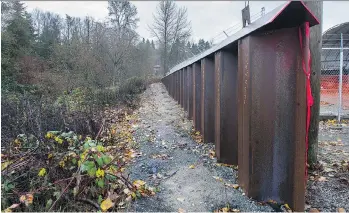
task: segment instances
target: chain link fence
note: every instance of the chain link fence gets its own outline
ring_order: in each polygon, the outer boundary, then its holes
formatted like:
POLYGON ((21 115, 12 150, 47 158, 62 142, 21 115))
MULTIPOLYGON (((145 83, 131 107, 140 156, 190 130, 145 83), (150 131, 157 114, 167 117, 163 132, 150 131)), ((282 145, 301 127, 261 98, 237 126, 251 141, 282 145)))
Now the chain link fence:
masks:
POLYGON ((349 49, 342 44, 349 40, 349 34, 325 34, 323 38, 323 43, 321 61, 321 77, 320 81, 321 86, 320 95, 320 115, 333 115, 337 116, 339 120, 344 116, 349 116, 349 49))

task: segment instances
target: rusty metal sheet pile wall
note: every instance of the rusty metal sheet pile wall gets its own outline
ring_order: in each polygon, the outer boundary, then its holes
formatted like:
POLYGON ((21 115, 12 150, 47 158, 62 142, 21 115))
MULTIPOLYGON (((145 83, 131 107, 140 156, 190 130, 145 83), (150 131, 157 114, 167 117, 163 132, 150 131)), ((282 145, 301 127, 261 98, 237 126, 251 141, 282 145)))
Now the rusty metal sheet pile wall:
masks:
POLYGON ((188 69, 191 67, 187 67, 186 69, 185 67, 184 77, 183 75, 184 85, 184 94, 183 99, 184 107, 183 107, 185 111, 188 111, 188 69))
POLYGON ((186 68, 183 68, 181 72, 181 101, 180 99, 181 103, 181 107, 184 108, 184 91, 185 87, 184 86, 184 75, 186 68))
MULTIPOLYGON (((225 163, 239 165, 239 184, 249 197, 265 201, 270 199, 289 204, 293 210, 304 212, 306 144, 305 138, 306 134, 306 78, 302 68, 302 61, 306 54, 306 50, 301 50, 299 42, 299 33, 305 37, 305 32, 300 26, 305 22, 309 22, 311 26, 318 24, 317 20, 305 6, 302 2, 286 2, 286 4, 243 29, 220 44, 198 56, 188 60, 174 67, 162 80, 171 95, 188 113, 188 118, 193 120, 195 130, 200 131, 205 142, 214 142, 218 161, 225 163)), ((302 44, 308 49, 308 42, 302 44)))
POLYGON ((203 140, 206 143, 214 142, 214 134, 215 130, 214 125, 215 120, 214 119, 214 96, 215 98, 214 89, 214 59, 208 57, 201 60, 202 85, 201 98, 202 96, 201 103, 201 128, 202 132, 203 140))
POLYGON ((194 98, 193 107, 193 114, 194 126, 197 131, 201 132, 201 94, 202 81, 201 76, 201 63, 195 63, 192 65, 193 73, 193 86, 194 84, 193 93, 193 100, 194 98))
POLYGON ((239 182, 247 195, 258 200, 271 200, 290 204, 295 210, 304 211, 304 199, 305 181, 304 177, 305 171, 305 120, 306 116, 305 77, 302 68, 302 54, 299 47, 298 28, 289 28, 275 31, 256 33, 243 39, 239 46, 239 61, 238 116, 239 176, 239 182), (296 153, 296 146, 302 146, 296 153))
POLYGON ((237 165, 238 163, 238 147, 237 124, 237 84, 238 62, 238 58, 237 51, 220 51, 215 54, 215 103, 215 147, 217 159, 219 162, 237 165))
POLYGON ((179 103, 181 106, 182 108, 183 106, 182 100, 183 94, 183 77, 182 79, 183 75, 183 70, 182 68, 179 72, 179 103))
POLYGON ((173 67, 166 75, 169 75, 191 65, 192 64, 198 62, 203 58, 207 57, 224 48, 236 42, 240 39, 258 30, 263 29, 276 29, 296 27, 301 25, 306 21, 310 22, 310 27, 318 24, 319 22, 317 18, 312 14, 302 1, 288 1, 263 16, 259 19, 232 35, 218 44, 200 54, 197 55, 173 67))
POLYGON ((193 73, 192 66, 188 66, 187 71, 188 72, 187 75, 188 88, 187 89, 188 103, 188 107, 187 109, 188 113, 188 117, 189 119, 193 119, 193 84, 194 86, 193 79, 193 73))
POLYGON ((181 103, 182 103, 181 105, 183 109, 185 105, 184 100, 185 102, 185 73, 187 68, 183 68, 182 71, 181 82, 182 80, 181 92, 182 90, 181 103))
POLYGON ((180 72, 173 73, 176 75, 176 100, 179 105, 179 95, 180 91, 178 90, 180 90, 179 77, 180 72))

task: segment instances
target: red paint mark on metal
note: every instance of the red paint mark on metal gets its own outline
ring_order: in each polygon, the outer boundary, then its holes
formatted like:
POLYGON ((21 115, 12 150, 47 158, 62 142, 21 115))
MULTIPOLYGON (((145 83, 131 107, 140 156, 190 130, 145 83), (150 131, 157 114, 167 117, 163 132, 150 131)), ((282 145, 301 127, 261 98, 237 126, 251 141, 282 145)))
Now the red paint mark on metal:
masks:
MULTIPOLYGON (((311 69, 311 59, 310 50, 308 46, 306 50, 307 54, 303 54, 305 53, 303 52, 302 62, 303 70, 306 76, 306 87, 307 107, 306 130, 306 139, 305 137, 306 143, 306 149, 305 164, 307 163, 308 147, 308 133, 310 125, 311 109, 312 106, 314 101, 313 100, 311 89, 311 83, 310 79, 311 69)), ((310 33, 309 22, 305 22, 303 26, 305 31, 305 42, 309 44, 310 33)), ((301 51, 303 51, 303 43, 302 30, 300 26, 299 31, 299 38, 301 51)), ((305 180, 307 180, 307 167, 305 167, 305 180)))

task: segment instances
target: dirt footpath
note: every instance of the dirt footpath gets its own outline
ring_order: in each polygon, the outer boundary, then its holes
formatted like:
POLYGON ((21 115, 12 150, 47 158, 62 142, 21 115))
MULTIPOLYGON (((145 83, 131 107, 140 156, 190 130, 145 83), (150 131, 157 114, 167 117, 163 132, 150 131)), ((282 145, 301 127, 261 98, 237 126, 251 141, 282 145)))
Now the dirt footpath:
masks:
POLYGON ((210 156, 210 150, 214 150, 213 145, 200 144, 191 139, 190 132, 193 124, 185 118, 185 113, 176 102, 168 94, 162 83, 156 83, 151 85, 142 96, 141 106, 136 112, 139 117, 139 123, 133 127, 134 131, 133 135, 138 145, 138 151, 140 155, 131 166, 127 169, 130 176, 131 180, 144 180, 148 185, 157 187, 160 191, 151 197, 138 199, 129 206, 125 211, 177 211, 180 209, 187 211, 211 212, 220 208, 229 206, 232 209, 236 209, 242 211, 272 211, 271 207, 267 205, 262 205, 248 198, 241 192, 239 188, 235 189, 237 181, 237 172, 232 168, 220 165, 216 163, 216 159, 210 156))

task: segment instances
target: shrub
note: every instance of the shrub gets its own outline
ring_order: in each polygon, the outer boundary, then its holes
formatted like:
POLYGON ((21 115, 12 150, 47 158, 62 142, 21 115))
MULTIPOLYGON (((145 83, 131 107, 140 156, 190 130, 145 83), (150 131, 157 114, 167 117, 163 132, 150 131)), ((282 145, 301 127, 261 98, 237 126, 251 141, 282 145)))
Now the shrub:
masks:
POLYGON ((34 90, 21 92, 2 92, 1 106, 2 110, 1 116, 2 120, 2 136, 3 146, 8 145, 5 143, 20 134, 28 135, 32 134, 42 139, 44 132, 51 130, 71 130, 80 134, 89 134, 94 136, 98 131, 100 127, 102 119, 99 112, 105 107, 125 104, 130 107, 136 107, 139 100, 137 95, 145 90, 146 86, 145 79, 134 77, 127 80, 118 88, 93 89, 86 87, 79 87, 70 91, 66 91, 57 98, 45 92, 45 90, 34 90))
POLYGON ((2 157, 2 196, 1 203, 3 208, 7 211, 13 209, 20 211, 47 211, 56 209, 65 210, 76 210, 76 203, 92 199, 93 207, 104 211, 111 207, 105 207, 102 200, 108 198, 121 202, 124 200, 132 200, 142 195, 146 196, 154 194, 155 188, 146 187, 144 181, 140 186, 136 183, 132 184, 127 178, 123 176, 123 166, 132 160, 132 154, 134 151, 131 147, 131 143, 126 140, 122 134, 115 134, 111 137, 105 137, 101 140, 94 140, 89 137, 83 137, 72 132, 49 131, 41 141, 36 138, 20 135, 15 141, 14 147, 16 151, 15 155, 8 155, 6 151, 2 157), (23 149, 28 143, 37 145, 32 151, 21 156, 23 149), (121 141, 115 144, 115 140, 121 141), (111 142, 114 146, 108 146, 111 142), (115 196, 109 196, 110 193, 115 196))
POLYGON ((121 101, 126 104, 130 107, 135 107, 137 104, 138 100, 136 96, 142 92, 146 89, 146 83, 144 79, 142 78, 136 77, 132 77, 124 82, 120 87, 118 92, 118 96, 121 101))

